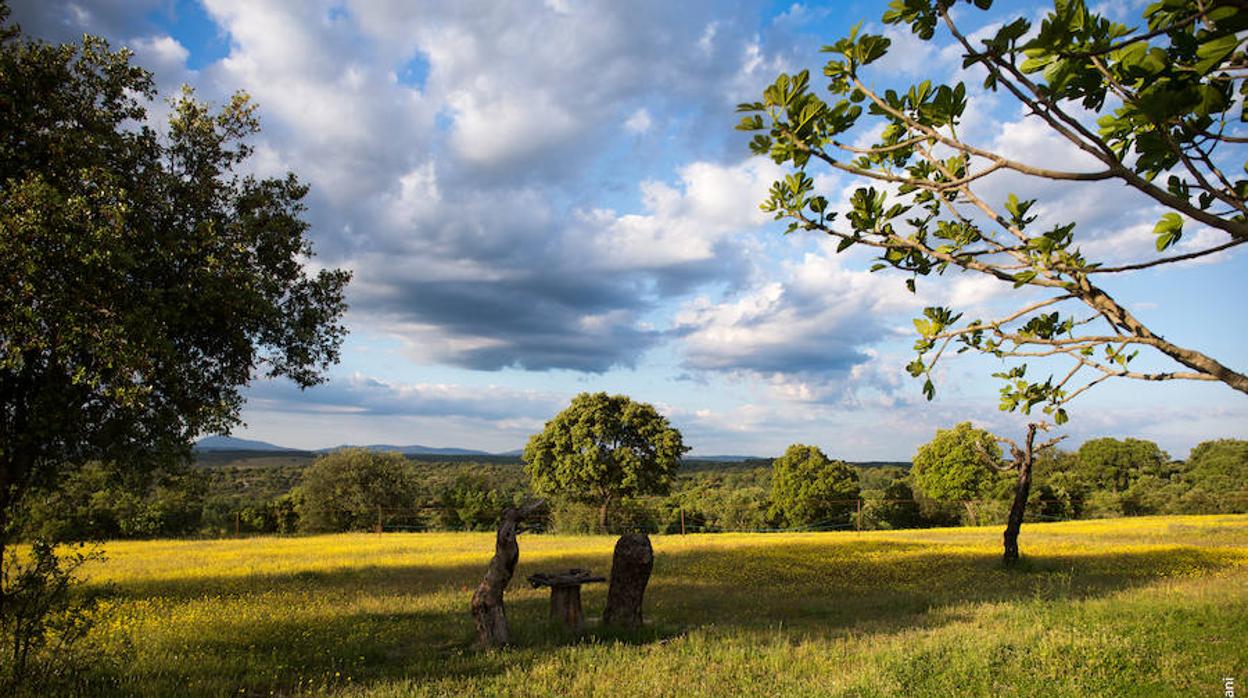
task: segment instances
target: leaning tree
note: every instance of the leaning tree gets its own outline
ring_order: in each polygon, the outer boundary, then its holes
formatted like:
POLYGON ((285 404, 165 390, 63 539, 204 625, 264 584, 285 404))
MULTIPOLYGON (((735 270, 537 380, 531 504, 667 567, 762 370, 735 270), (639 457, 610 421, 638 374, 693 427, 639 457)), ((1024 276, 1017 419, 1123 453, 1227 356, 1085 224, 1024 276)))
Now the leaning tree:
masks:
POLYGON ((686 450, 680 432, 650 404, 632 401, 628 396, 601 392, 577 394, 568 407, 546 423, 544 430, 532 436, 524 449, 523 460, 534 491, 542 495, 562 497, 598 506, 599 526, 607 531, 610 507, 625 497, 666 492, 686 450))
MULTIPOLYGON (((823 50, 833 55, 824 68, 830 101, 812 92, 808 73, 783 74, 764 91, 762 101, 740 105, 742 130, 755 132, 750 149, 792 169, 772 186, 763 209, 788 222, 788 231, 821 231, 838 241, 837 251, 869 247, 880 255, 873 269, 900 270, 912 292, 919 277, 951 271, 997 279, 1019 289, 1019 306, 999 316, 968 319, 955 308, 931 306, 917 320, 917 357, 908 366, 930 400, 934 393, 933 370, 949 348, 1005 359, 1000 409, 1028 414, 1037 406, 1061 425, 1071 400, 1108 379, 1214 381, 1248 394, 1248 374, 1191 346, 1164 336, 1131 313, 1103 284, 1103 279, 1207 257, 1248 242, 1248 180, 1235 178, 1244 163, 1244 96, 1248 64, 1243 38, 1248 21, 1244 0, 1162 0, 1148 6, 1138 27, 1124 26, 1088 9, 1082 0, 1059 0, 1036 28, 1027 18, 1012 19, 977 41, 954 22, 954 0, 893 0, 882 21, 907 25, 920 40, 931 41, 941 26, 961 52, 963 68, 981 70, 984 89, 1016 99, 1030 119, 1096 164, 1088 169, 1056 169, 1020 161, 972 142, 958 130, 969 103, 966 85, 922 82, 905 90, 877 89, 864 78, 864 68, 884 56, 891 46, 888 37, 855 32, 823 50), (1000 200, 983 193, 1006 172, 1029 183, 1054 181, 1074 186, 1117 181, 1160 210, 1153 234, 1158 255, 1114 264, 1088 258, 1079 244, 1088 240, 1072 221, 1041 228, 1032 200, 1012 194, 1000 200), (842 217, 826 195, 817 191, 812 172, 822 167, 874 181, 855 190, 842 217), (1177 254, 1175 246, 1192 227, 1202 230, 1194 248, 1177 254), (1166 366, 1158 370, 1138 368, 1141 350, 1166 366), (1034 373, 1037 360, 1047 369, 1068 361, 1059 371, 1034 373)), ((1029 425, 1021 443, 1008 442, 1018 471, 1011 521, 1025 506, 1034 454, 1053 443, 1036 444, 1036 434, 1049 426, 1043 421, 1029 425)), ((988 10, 992 0, 972 0, 977 9, 988 10)))
POLYGON ((333 269, 312 272, 302 202, 307 190, 293 175, 264 180, 240 173, 251 151, 244 139, 259 130, 253 104, 240 93, 214 111, 186 89, 172 100, 167 125, 150 121, 146 106, 156 95, 150 73, 131 64, 128 50, 112 51, 104 40, 88 36, 79 44, 52 45, 23 37, 0 2, 0 295, 0 556, 10 513, 29 487, 46 485, 74 466, 96 458, 134 469, 186 457, 195 436, 225 431, 239 422, 240 389, 257 375, 286 376, 302 387, 320 382, 322 370, 336 360, 345 329, 340 323, 349 273, 333 269))

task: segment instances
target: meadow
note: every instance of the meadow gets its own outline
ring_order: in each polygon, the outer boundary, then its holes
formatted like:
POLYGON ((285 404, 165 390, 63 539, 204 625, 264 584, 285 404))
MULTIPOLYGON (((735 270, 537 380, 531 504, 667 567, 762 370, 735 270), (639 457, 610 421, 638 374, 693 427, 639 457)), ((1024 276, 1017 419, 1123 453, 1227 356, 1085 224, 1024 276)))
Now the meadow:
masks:
MULTIPOLYGON (((80 680, 94 694, 244 696, 338 693, 349 695, 858 695, 1221 696, 1225 676, 1248 686, 1248 515, 1152 517, 1025 525, 1022 540, 1025 563, 1014 571, 1000 567, 1000 527, 830 533, 654 535, 656 564, 646 600, 647 629, 627 636, 591 631, 577 640, 546 625, 548 591, 531 589, 523 580, 529 573, 578 566, 607 573, 614 537, 522 534, 520 562, 507 598, 515 647, 491 652, 475 650, 467 600, 493 550, 492 533, 351 534, 188 541, 121 541, 104 544, 107 560, 89 567, 87 588, 105 593, 99 624, 88 639, 99 666, 80 680)), ((583 601, 591 620, 604 606, 605 584, 586 586, 583 601)))

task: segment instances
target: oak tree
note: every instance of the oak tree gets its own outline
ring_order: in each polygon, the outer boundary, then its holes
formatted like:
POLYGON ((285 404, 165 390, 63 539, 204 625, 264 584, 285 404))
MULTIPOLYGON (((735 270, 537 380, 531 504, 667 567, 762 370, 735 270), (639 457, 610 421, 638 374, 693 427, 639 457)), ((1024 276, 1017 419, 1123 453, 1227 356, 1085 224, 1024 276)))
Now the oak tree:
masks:
POLYGON ((541 495, 559 496, 597 506, 599 510, 599 525, 604 531, 608 529, 610 507, 626 497, 666 492, 687 449, 679 432, 650 404, 632 401, 628 396, 600 392, 578 394, 568 407, 546 423, 543 431, 531 437, 524 450, 525 471, 535 492, 541 495))
POLYGON ((250 149, 245 139, 259 130, 254 104, 242 93, 214 109, 185 89, 171 100, 167 124, 150 120, 147 106, 157 95, 150 72, 131 64, 128 50, 113 51, 103 39, 87 36, 78 44, 53 45, 25 38, 0 6, 0 307, 0 530, 23 493, 93 459, 105 460, 125 468, 142 468, 185 458, 197 435, 225 432, 239 422, 240 388, 257 376, 284 376, 304 387, 321 381, 321 371, 336 360, 345 330, 341 323, 348 272, 333 269, 313 270, 302 201, 308 190, 295 176, 260 178, 244 174, 250 149))
POLYGON ((772 516, 788 526, 805 526, 815 524, 842 524, 855 505, 851 502, 860 496, 858 473, 844 461, 829 459, 817 446, 794 444, 788 447, 783 455, 772 462, 772 516))

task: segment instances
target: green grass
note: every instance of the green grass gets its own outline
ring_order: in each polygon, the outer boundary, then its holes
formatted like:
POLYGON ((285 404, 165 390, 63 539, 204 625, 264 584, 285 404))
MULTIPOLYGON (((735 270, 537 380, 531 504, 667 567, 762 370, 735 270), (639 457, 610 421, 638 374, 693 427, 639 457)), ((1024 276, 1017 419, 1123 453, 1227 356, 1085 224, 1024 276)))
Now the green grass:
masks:
MULTIPOLYGON (((90 585, 113 588, 92 641, 104 662, 83 682, 97 692, 146 695, 283 695, 326 692, 378 695, 933 695, 944 696, 1221 695, 1223 676, 1248 683, 1248 516, 1192 516, 1026 525, 1022 537, 1025 565, 1009 572, 999 565, 999 528, 852 533, 655 536, 656 565, 646 600, 647 629, 629 637, 590 632, 578 642, 546 626, 547 592, 529 589, 522 578, 535 571, 579 566, 606 573, 614 538, 521 535, 521 561, 507 600, 515 647, 489 652, 475 650, 468 600, 492 552, 493 534, 435 533, 108 543, 108 561, 90 570, 90 585)), ((591 617, 601 611, 606 585, 585 587, 584 606, 591 617)))

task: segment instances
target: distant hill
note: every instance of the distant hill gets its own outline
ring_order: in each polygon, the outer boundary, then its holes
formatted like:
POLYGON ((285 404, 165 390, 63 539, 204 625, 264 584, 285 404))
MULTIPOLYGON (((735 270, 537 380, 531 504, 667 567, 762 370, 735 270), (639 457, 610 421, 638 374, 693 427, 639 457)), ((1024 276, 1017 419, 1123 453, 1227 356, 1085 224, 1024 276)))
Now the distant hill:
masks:
MULTIPOLYGON (((196 442, 194 449, 198 452, 213 452, 225 456, 224 452, 237 451, 240 458, 256 456, 256 452, 266 452, 278 454, 322 454, 349 447, 358 447, 376 451, 396 451, 407 456, 442 456, 450 458, 475 457, 485 457, 507 461, 520 458, 524 449, 517 449, 496 453, 475 449, 452 447, 433 447, 417 444, 406 445, 372 444, 357 446, 346 444, 315 450, 295 449, 266 442, 218 435, 207 437, 196 442)), ((682 459, 689 465, 698 464, 698 469, 716 464, 733 464, 737 466, 768 466, 773 458, 745 455, 691 455, 682 459)), ((910 468, 910 462, 879 461, 851 462, 858 467, 893 467, 910 468)))
MULTIPOLYGON (((406 455, 454 455, 479 456, 496 455, 485 451, 459 448, 442 448, 430 447, 417 444, 403 446, 380 444, 371 444, 358 447, 376 451, 396 451, 406 455)), ((342 445, 318 450, 321 453, 329 452, 343 448, 356 447, 351 445, 342 445)), ((497 454, 501 456, 510 454, 497 454)))
POLYGON ((216 435, 202 438, 194 444, 194 449, 198 451, 292 451, 298 449, 291 449, 262 441, 243 439, 221 435, 216 435))
MULTIPOLYGON (((194 444, 194 450, 203 452, 208 451, 248 451, 320 453, 326 453, 356 445, 343 444, 327 448, 312 450, 290 448, 258 440, 252 440, 220 435, 216 435, 203 438, 194 444)), ((451 447, 443 448, 431 447, 418 444, 406 445, 370 444, 359 447, 375 451, 396 451, 406 455, 484 456, 494 455, 511 457, 520 455, 520 450, 499 454, 494 454, 480 450, 451 447)))

